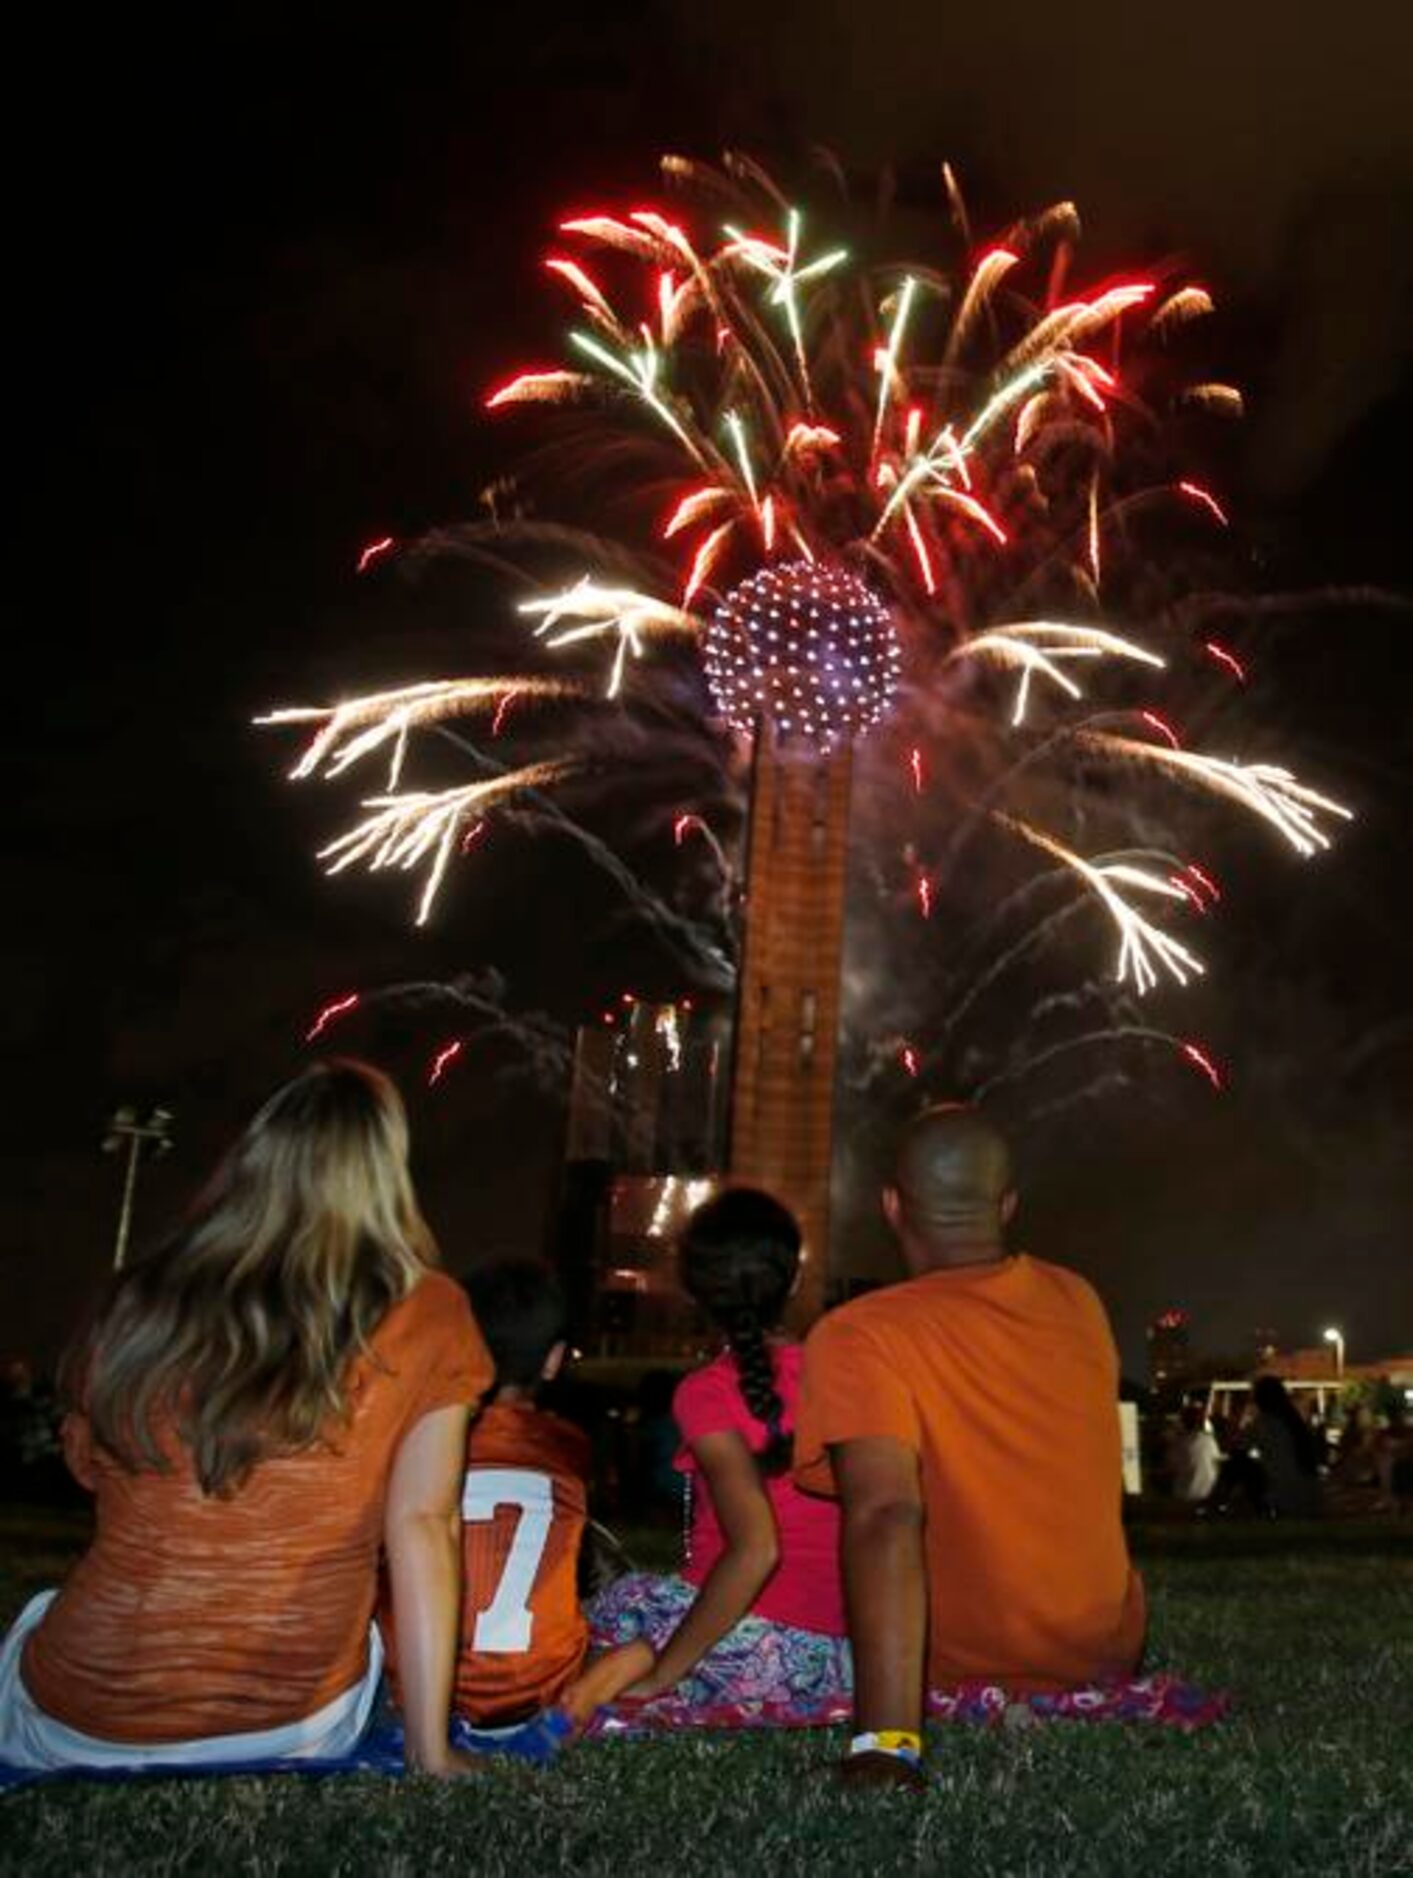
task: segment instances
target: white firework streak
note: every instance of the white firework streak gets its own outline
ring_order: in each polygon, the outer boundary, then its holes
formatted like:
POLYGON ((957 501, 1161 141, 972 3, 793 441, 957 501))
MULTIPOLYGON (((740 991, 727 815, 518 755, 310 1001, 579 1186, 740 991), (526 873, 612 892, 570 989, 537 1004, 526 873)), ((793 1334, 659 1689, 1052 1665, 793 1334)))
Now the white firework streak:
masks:
POLYGON ((1137 994, 1141 996, 1158 983, 1158 965, 1164 968, 1179 985, 1186 985, 1190 977, 1203 975, 1206 967, 1191 951, 1146 918, 1123 896, 1120 887, 1185 903, 1187 896, 1168 879, 1126 862, 1091 863, 1033 825, 999 811, 992 811, 992 819, 1062 863, 1088 886, 1112 918, 1121 938, 1114 976, 1119 984, 1131 980, 1137 994))
POLYGON ((1099 732, 1080 732, 1078 740, 1139 763, 1189 777, 1208 790, 1241 804, 1268 822, 1304 859, 1332 846, 1318 819, 1320 812, 1353 821, 1353 811, 1303 785, 1285 767, 1263 763, 1247 764, 1099 732))
POLYGON ((1054 309, 1037 323, 1012 350, 1001 366, 999 375, 1003 377, 1027 365, 1039 355, 1074 349, 1129 309, 1144 303, 1154 291, 1149 283, 1133 283, 1111 289, 1093 301, 1073 303, 1054 309))
POLYGON ((969 282, 949 335, 943 359, 944 366, 952 364, 969 334, 978 313, 1005 274, 1019 262, 1019 254, 1004 248, 996 248, 984 256, 969 282))
POLYGON ((988 628, 954 650, 947 661, 979 656, 1006 666, 1019 667, 1021 672, 1012 719, 1013 727, 1024 722, 1031 682, 1036 674, 1049 679, 1074 700, 1083 697, 1081 687, 1060 668, 1063 661, 1122 658, 1162 669, 1167 661, 1142 645, 1101 628, 1060 622, 1030 621, 988 628))
POLYGON ((773 282, 770 305, 784 307, 803 389, 808 403, 812 401, 812 391, 800 320, 796 290, 800 284, 830 271, 849 258, 846 249, 835 249, 801 266, 797 263, 802 222, 798 210, 787 211, 787 248, 744 233, 729 224, 724 229, 732 243, 722 253, 737 254, 749 265, 773 282))
POLYGON ((1071 354, 1058 344, 1023 365, 1004 381, 981 408, 959 440, 947 424, 924 450, 913 457, 885 504, 870 538, 876 540, 898 509, 912 496, 919 484, 930 479, 948 484, 954 471, 966 478, 966 458, 971 455, 994 422, 1053 375, 1071 366, 1071 354))
POLYGON ((628 353, 620 359, 588 335, 575 332, 569 335, 578 348, 607 371, 631 388, 654 413, 674 434, 697 463, 710 473, 712 465, 698 443, 659 393, 658 384, 662 356, 648 333, 643 334, 644 343, 641 351, 628 353))
POLYGON ((566 775, 574 766, 562 760, 527 766, 502 776, 435 793, 409 792, 366 800, 362 806, 373 811, 365 820, 321 849, 317 857, 329 863, 325 871, 332 876, 366 859, 371 872, 395 865, 407 871, 428 860, 430 864, 415 924, 424 926, 466 820, 520 790, 545 787, 566 775))
POLYGON ((591 375, 567 370, 553 370, 541 372, 523 372, 487 398, 487 409, 493 409, 516 403, 543 402, 553 403, 566 401, 578 394, 594 388, 595 380, 591 375))
POLYGON ((699 622, 689 612, 635 590, 602 586, 586 575, 574 586, 542 599, 520 604, 521 614, 541 616, 534 632, 553 650, 592 638, 615 637, 616 645, 606 696, 614 698, 620 691, 627 657, 642 658, 645 638, 674 633, 695 638, 700 634, 699 622), (577 622, 562 627, 561 621, 577 622))
POLYGON ((1214 303, 1209 293, 1201 287, 1189 286, 1172 293, 1157 309, 1152 318, 1152 328, 1159 333, 1169 326, 1182 324, 1192 319, 1213 313, 1214 303))
POLYGON ((966 457, 993 420, 1047 377, 1054 367, 1051 359, 1043 358, 1018 373, 989 399, 959 442, 949 424, 943 427, 925 450, 915 455, 897 482, 869 538, 876 541, 894 514, 909 499, 920 484, 929 478, 950 482, 949 466, 964 473, 966 457))
POLYGON ((329 706, 282 707, 252 721, 259 726, 316 724, 320 726, 289 773, 292 780, 303 780, 322 771, 326 779, 333 779, 368 754, 392 742, 388 786, 394 790, 399 783, 409 733, 417 727, 500 707, 509 698, 582 696, 573 682, 528 678, 465 678, 430 681, 361 696, 329 706))

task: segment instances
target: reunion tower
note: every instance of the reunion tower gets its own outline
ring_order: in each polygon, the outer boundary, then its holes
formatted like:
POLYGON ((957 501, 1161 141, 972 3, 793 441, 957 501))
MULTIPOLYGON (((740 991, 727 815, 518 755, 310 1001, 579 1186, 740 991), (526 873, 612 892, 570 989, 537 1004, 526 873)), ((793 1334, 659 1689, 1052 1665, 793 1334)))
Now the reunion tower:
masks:
POLYGON ((838 566, 797 562, 767 566, 732 590, 713 616, 705 651, 706 673, 718 708, 734 729, 753 736, 753 770, 744 883, 743 945, 735 1026, 728 1155, 730 1177, 766 1186, 793 1208, 802 1225, 807 1256, 796 1315, 808 1322, 823 1309, 828 1275, 834 1091, 840 1024, 840 977, 853 742, 884 714, 896 686, 899 650, 886 607, 864 583, 838 566))

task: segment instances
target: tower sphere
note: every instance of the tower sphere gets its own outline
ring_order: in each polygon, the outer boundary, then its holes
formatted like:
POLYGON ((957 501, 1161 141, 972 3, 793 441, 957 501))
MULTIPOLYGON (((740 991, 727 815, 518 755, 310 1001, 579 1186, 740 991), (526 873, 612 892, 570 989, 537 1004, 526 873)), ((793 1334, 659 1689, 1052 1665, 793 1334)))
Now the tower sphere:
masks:
POLYGON ((889 610, 863 581, 843 568, 818 562, 798 561, 766 565, 732 589, 717 609, 707 630, 703 661, 716 707, 734 729, 749 734, 761 717, 769 720, 779 736, 827 747, 863 736, 888 710, 897 686, 900 650, 889 610))

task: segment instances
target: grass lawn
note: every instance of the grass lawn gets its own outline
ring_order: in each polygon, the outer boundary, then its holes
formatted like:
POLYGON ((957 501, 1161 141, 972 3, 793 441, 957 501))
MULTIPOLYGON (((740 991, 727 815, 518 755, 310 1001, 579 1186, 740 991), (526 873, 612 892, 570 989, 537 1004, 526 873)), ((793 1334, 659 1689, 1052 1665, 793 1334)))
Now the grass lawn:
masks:
MULTIPOLYGON (((0 1871, 55 1875, 148 1872, 415 1874, 650 1874, 663 1878, 722 1872, 753 1878, 780 1873, 1123 1874, 1204 1878, 1242 1874, 1413 1874, 1413 1528, 1402 1526, 1156 1528, 1135 1533, 1150 1590, 1154 1663, 1238 1696, 1232 1719, 1194 1738, 1133 1726, 1058 1724, 1017 1732, 938 1728, 930 1740, 931 1788, 926 1796, 843 1796, 828 1776, 842 1736, 747 1737, 590 1744, 544 1774, 501 1766, 451 1788, 424 1781, 260 1779, 38 1789, 0 1800, 0 1871)), ((0 1620, 33 1585, 50 1582, 73 1546, 73 1520, 0 1515, 0 1620)))

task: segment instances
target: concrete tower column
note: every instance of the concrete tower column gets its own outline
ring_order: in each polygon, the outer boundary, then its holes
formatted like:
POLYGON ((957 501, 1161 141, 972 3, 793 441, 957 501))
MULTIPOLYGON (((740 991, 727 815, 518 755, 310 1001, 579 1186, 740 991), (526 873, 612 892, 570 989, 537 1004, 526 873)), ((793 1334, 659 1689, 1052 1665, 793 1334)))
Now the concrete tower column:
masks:
POLYGON ((835 1075, 838 1049, 851 760, 848 745, 827 754, 778 740, 766 724, 758 734, 745 889, 745 937, 739 993, 732 1093, 729 1170, 733 1178, 764 1186, 793 1208, 803 1228, 807 1261, 792 1317, 800 1326, 811 1322, 823 1308, 829 1272, 829 1224, 835 1075))

